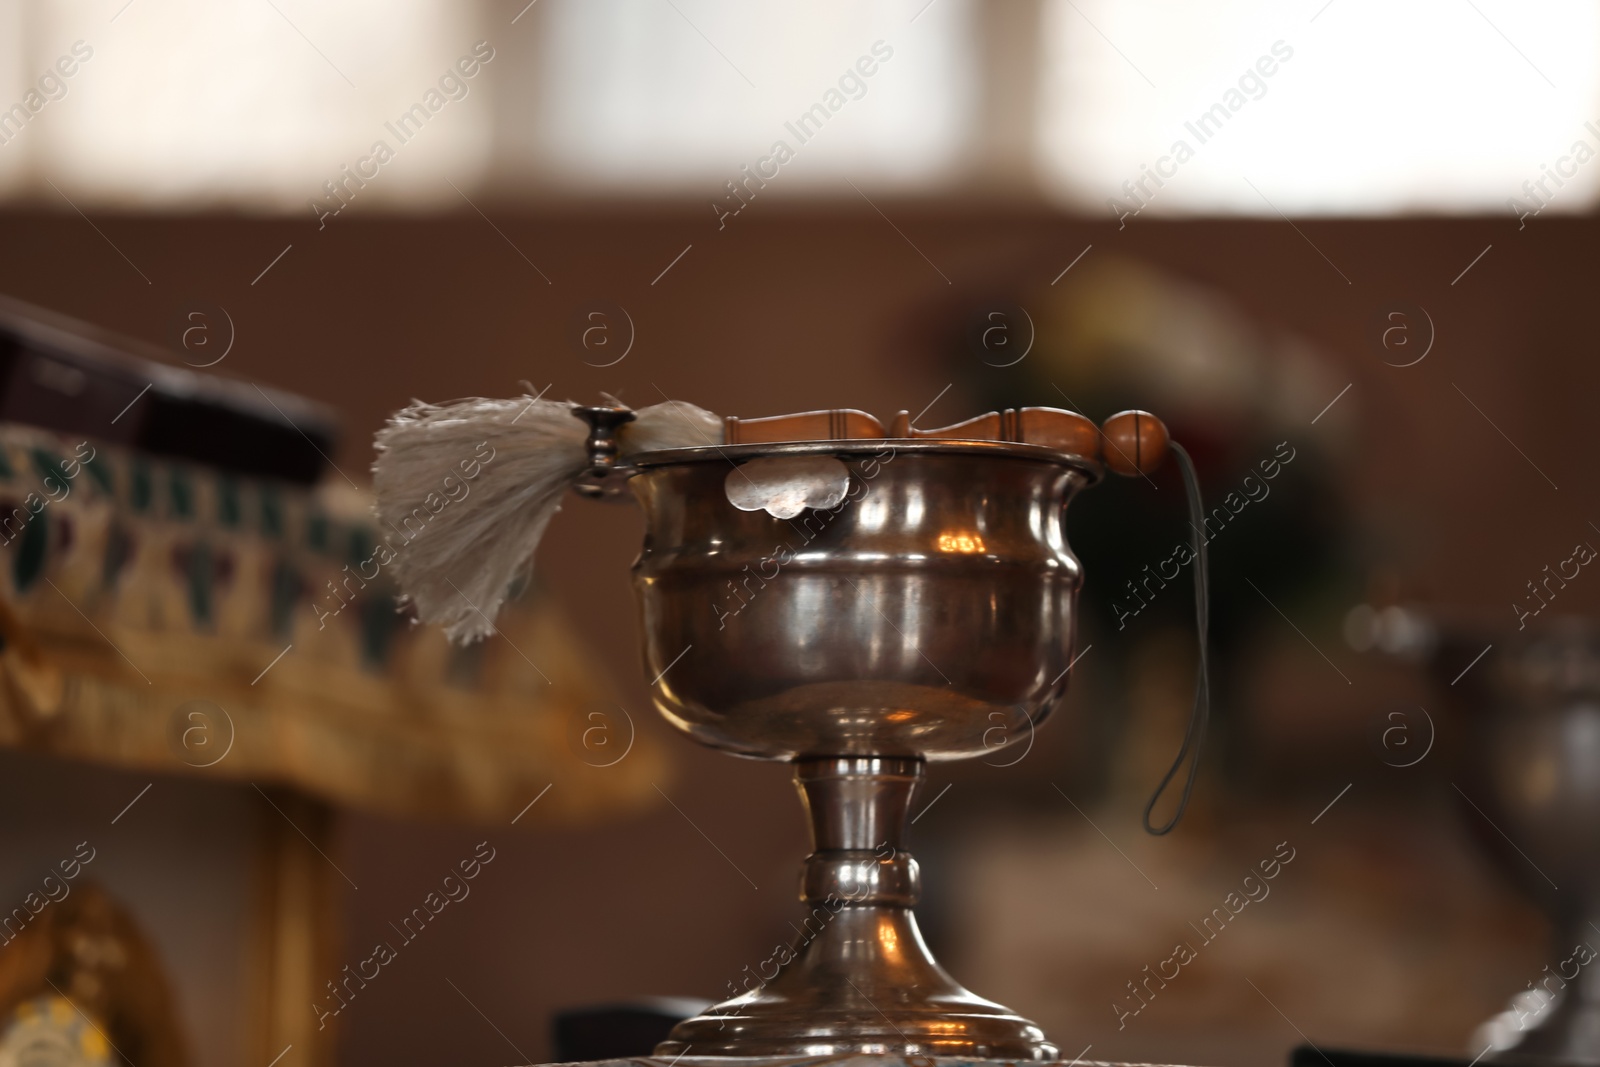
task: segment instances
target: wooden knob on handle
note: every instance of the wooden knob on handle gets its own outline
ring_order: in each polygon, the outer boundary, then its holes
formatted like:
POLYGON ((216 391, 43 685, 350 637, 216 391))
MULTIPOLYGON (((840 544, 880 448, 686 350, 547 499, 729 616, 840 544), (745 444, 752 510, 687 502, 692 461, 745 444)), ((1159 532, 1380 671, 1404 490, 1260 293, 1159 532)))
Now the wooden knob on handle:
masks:
POLYGON ((1168 449, 1169 437, 1167 429, 1160 419, 1148 412, 1140 410, 1127 410, 1109 417, 1101 427, 1105 439, 1101 457, 1106 466, 1116 473, 1127 476, 1148 475, 1158 468, 1164 460, 1168 449))

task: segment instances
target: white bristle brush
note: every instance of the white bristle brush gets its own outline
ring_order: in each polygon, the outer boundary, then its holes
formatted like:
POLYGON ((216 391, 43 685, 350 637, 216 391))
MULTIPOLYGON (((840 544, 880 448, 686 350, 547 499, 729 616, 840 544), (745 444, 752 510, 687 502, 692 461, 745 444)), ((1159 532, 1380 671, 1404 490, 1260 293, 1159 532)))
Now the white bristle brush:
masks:
MULTIPOLYGON (((493 622, 515 577, 527 570, 548 525, 566 493, 590 466, 584 446, 589 429, 573 412, 578 404, 526 396, 512 399, 473 398, 438 406, 417 401, 393 415, 375 439, 374 486, 378 519, 398 536, 390 564, 406 599, 415 605, 420 621, 442 625, 449 639, 464 643, 495 633, 493 622)), ((722 418, 684 401, 670 401, 640 409, 618 432, 619 456, 660 449, 718 444, 724 439, 722 418)))

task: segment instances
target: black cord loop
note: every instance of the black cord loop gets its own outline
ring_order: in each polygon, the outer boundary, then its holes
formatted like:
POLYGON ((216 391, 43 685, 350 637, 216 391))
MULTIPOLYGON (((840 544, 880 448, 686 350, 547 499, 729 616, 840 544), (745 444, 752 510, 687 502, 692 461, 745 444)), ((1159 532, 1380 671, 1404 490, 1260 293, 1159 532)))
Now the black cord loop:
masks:
POLYGON ((1209 585, 1208 558, 1203 527, 1205 517, 1198 478, 1192 459, 1182 446, 1173 440, 1170 445, 1182 472, 1188 503, 1194 555, 1195 606, 1198 655, 1194 701, 1191 714, 1181 746, 1173 763, 1155 790, 1144 810, 1143 825, 1146 832, 1156 836, 1166 835, 1176 827, 1188 807, 1197 776, 1201 751, 1210 716, 1210 695, 1208 653, 1209 609, 1209 585), (1156 805, 1187 759, 1191 762, 1177 806, 1170 820, 1158 827, 1151 824, 1151 815, 1156 805))

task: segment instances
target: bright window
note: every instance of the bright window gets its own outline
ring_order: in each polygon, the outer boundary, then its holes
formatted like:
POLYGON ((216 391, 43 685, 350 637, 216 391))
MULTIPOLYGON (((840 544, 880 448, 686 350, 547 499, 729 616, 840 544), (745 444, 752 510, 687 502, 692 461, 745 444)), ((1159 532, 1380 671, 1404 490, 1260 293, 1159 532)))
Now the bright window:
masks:
POLYGON ((1303 3, 1045 0, 1041 37, 1045 51, 1039 117, 1039 160, 1051 192, 1074 206, 1105 211, 1112 196, 1156 213, 1379 214, 1403 211, 1506 211, 1506 201, 1558 165, 1568 176, 1544 181, 1552 211, 1584 211, 1600 188, 1600 163, 1568 159, 1576 142, 1600 153, 1600 8, 1586 0, 1555 0, 1530 6, 1505 0, 1309 0, 1303 3), (1161 185, 1142 175, 1158 166, 1168 174, 1161 185), (1136 201, 1122 183, 1134 182, 1136 201))
POLYGON ((1297 0, 1293 3, 1156 0, 823 0, 803 6, 766 0, 356 0, 332 6, 302 0, 16 0, 0 4, 0 195, 189 211, 217 205, 297 213, 337 182, 363 207, 459 206, 462 193, 534 200, 555 196, 727 199, 729 181, 751 194, 857 200, 858 191, 953 196, 995 191, 1036 196, 1089 215, 1147 210, 1153 214, 1367 214, 1507 211, 1509 199, 1556 212, 1588 211, 1600 190, 1600 7, 1589 0, 1407 0, 1297 0))
POLYGON ((654 186, 713 190, 784 143, 795 156, 781 167, 780 186, 822 185, 835 195, 853 195, 841 179, 874 185, 933 186, 949 182, 970 137, 978 75, 972 50, 974 6, 966 0, 900 0, 871 4, 843 0, 797 5, 770 0, 734 4, 707 0, 589 0, 553 5, 546 28, 542 117, 555 169, 569 181, 620 187, 654 186))
POLYGON ((44 196, 56 196, 39 178, 49 179, 66 195, 96 203, 141 203, 189 210, 220 202, 273 209, 304 210, 306 202, 386 139, 395 156, 360 194, 374 200, 408 201, 456 196, 441 179, 471 182, 487 163, 491 113, 486 99, 472 99, 488 67, 451 94, 407 145, 385 128, 439 87, 442 75, 481 38, 473 5, 441 0, 349 0, 332 6, 301 0, 154 0, 53 0, 26 4, 21 35, 27 54, 0 105, 20 100, 53 72, 76 68, 44 97, 45 101, 0 149, 13 175, 26 166, 44 196))

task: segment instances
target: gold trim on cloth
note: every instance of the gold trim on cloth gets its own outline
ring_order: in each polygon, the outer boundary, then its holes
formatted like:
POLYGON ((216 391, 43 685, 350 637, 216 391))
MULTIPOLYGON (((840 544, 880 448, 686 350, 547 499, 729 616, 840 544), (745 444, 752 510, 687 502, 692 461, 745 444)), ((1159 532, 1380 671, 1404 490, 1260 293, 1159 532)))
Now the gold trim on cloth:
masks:
POLYGON ((407 529, 381 529, 362 493, 326 487, 310 491, 13 425, 0 425, 0 737, 3 745, 120 766, 293 786, 334 803, 412 817, 510 820, 552 782, 559 784, 529 817, 576 820, 644 806, 656 798, 650 782, 668 773, 664 755, 616 704, 601 671, 550 600, 535 588, 516 598, 497 621, 498 635, 469 648, 454 648, 433 628, 416 626, 394 608, 396 590, 384 563, 425 530, 429 510, 450 504, 435 494, 407 529))

